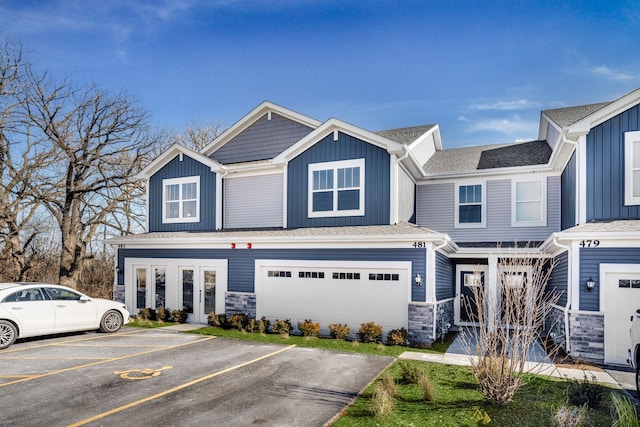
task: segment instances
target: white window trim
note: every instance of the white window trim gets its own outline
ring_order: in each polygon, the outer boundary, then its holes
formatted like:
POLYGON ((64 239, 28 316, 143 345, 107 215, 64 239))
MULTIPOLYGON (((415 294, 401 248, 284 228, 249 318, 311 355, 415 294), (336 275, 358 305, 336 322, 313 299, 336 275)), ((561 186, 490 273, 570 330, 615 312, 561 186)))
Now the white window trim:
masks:
MULTIPOLYGON (((512 227, 547 226, 547 179, 546 178, 512 180, 511 203, 511 211, 512 227), (541 184, 541 205, 540 220, 532 221, 518 221, 516 216, 517 208, 517 202, 516 198, 517 194, 517 183, 538 182, 541 184)), ((537 200, 520 200, 520 202, 537 202, 537 200)))
POLYGON ((486 182, 470 182, 466 183, 456 183, 455 188, 455 201, 454 212, 455 228, 486 228, 487 195, 487 191, 486 182), (459 188, 462 186, 473 186, 475 185, 480 185, 482 193, 481 210, 481 222, 477 223, 459 223, 459 188))
POLYGON ((186 177, 167 179, 163 179, 162 184, 162 223, 194 223, 200 221, 200 176, 189 176, 191 177, 186 177), (182 184, 186 184, 188 183, 196 183, 196 215, 193 217, 183 217, 183 213, 182 184), (167 218, 167 214, 166 187, 170 185, 175 185, 179 184, 180 188, 179 211, 179 216, 176 218, 167 218))
POLYGON ((365 159, 353 159, 349 160, 309 164, 308 169, 308 218, 334 217, 359 216, 364 216, 365 212, 364 204, 365 200, 365 159), (338 211, 337 169, 347 168, 360 167, 359 205, 359 209, 338 211), (333 210, 329 211, 323 211, 313 212, 313 172, 321 170, 334 170, 333 210))
POLYGON ((640 142, 640 131, 635 131, 633 132, 625 132, 625 206, 634 205, 640 205, 640 197, 633 197, 633 146, 634 142, 640 142))

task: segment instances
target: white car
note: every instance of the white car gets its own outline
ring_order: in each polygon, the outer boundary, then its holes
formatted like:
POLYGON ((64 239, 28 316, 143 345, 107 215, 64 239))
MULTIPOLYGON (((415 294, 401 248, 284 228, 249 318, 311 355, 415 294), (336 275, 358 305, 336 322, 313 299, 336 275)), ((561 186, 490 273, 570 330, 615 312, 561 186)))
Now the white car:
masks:
POLYGON ((0 283, 0 349, 10 346, 16 339, 61 333, 80 331, 99 330, 103 332, 116 332, 129 321, 129 312, 124 304, 109 300, 97 298, 92 298, 70 288, 62 286, 42 283, 0 283))
POLYGON ((638 309, 635 314, 631 318, 632 322, 631 331, 631 343, 630 356, 629 360, 635 370, 636 386, 637 391, 640 398, 640 309, 638 309))

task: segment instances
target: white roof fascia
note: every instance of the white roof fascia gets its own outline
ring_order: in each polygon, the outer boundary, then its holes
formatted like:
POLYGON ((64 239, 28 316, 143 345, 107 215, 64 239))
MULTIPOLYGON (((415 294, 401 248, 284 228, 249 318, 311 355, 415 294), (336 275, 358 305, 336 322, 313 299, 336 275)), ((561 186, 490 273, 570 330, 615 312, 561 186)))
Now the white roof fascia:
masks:
POLYGON ((244 116, 233 125, 226 130, 213 141, 202 149, 201 153, 208 156, 217 150, 253 124, 259 119, 269 112, 273 112, 279 115, 314 129, 321 125, 322 122, 283 107, 266 100, 244 116))
POLYGON ((640 104, 640 88, 635 90, 612 102, 608 105, 596 111, 571 125, 567 126, 567 135, 575 135, 586 134, 593 128, 626 110, 640 104))
POLYGON ((209 167, 212 172, 224 172, 226 168, 218 162, 198 152, 185 147, 176 143, 156 158, 138 173, 135 177, 138 180, 147 180, 178 155, 185 155, 209 167))
POLYGON ((400 156, 404 153, 404 144, 391 140, 369 131, 357 127, 337 119, 331 118, 292 146, 277 156, 271 161, 274 163, 287 163, 314 145, 333 131, 338 131, 360 139, 384 149, 390 153, 400 156))

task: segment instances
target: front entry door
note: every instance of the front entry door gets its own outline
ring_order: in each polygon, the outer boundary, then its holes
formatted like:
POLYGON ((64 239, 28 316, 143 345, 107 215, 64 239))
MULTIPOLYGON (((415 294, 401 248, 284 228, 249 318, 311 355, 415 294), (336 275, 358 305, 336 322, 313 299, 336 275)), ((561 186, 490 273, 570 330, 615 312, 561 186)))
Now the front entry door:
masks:
POLYGON ((188 322, 207 324, 209 314, 212 312, 219 314, 220 309, 216 310, 216 286, 218 273, 216 268, 212 267, 181 267, 180 272, 182 291, 182 305, 188 314, 188 322))
POLYGON ((464 322, 478 322, 478 309, 474 293, 481 291, 484 286, 484 273, 471 271, 462 271, 460 274, 461 289, 460 308, 460 319, 464 322))

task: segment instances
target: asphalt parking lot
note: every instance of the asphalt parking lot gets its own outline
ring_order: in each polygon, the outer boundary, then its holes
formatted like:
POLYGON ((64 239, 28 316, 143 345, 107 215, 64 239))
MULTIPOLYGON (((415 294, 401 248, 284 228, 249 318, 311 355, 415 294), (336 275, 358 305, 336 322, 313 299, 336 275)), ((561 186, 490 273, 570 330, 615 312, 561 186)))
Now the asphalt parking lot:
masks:
POLYGON ((226 426, 235 425, 322 426, 353 400, 361 390, 392 362, 391 358, 242 341, 159 330, 124 328, 121 332, 114 334, 89 333, 19 342, 0 352, 0 426, 109 426, 116 425, 139 426, 207 425, 226 426))

